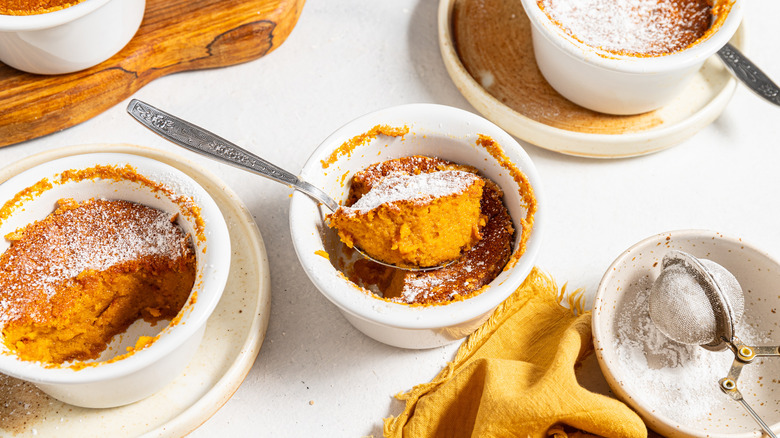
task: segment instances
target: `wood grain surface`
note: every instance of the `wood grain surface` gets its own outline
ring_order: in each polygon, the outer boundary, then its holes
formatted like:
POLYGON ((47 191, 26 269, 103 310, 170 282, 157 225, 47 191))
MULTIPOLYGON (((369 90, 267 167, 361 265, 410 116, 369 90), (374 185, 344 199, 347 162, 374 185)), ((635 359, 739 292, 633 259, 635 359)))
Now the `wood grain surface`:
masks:
POLYGON ((24 73, 0 63, 0 147, 32 139, 64 129, 90 119, 132 95, 136 91, 156 78, 178 72, 228 66, 260 58, 281 45, 295 26, 304 4, 304 0, 147 0, 145 15, 139 30, 125 48, 108 60, 92 68, 71 74, 47 76, 24 73))

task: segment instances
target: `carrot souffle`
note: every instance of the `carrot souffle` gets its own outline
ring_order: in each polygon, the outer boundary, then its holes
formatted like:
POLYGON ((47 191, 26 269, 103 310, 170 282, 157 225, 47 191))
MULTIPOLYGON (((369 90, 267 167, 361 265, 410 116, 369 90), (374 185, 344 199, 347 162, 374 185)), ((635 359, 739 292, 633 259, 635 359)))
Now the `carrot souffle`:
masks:
POLYGON ((190 236, 175 224, 176 216, 150 207, 126 201, 93 199, 79 203, 70 199, 63 199, 53 213, 44 219, 27 225, 4 237, 12 243, 0 258, 0 319, 4 344, 24 360, 58 364, 69 361, 95 359, 107 346, 113 336, 123 332, 135 321, 141 318, 151 323, 174 318, 187 301, 194 283, 196 263, 190 236))
POLYGON ((47 13, 67 8, 75 5, 85 0, 4 0, 0 5, 0 15, 34 15, 47 13))
MULTIPOLYGON (((511 256, 514 231, 512 220, 502 201, 503 194, 498 185, 486 178, 476 175, 476 169, 437 158, 421 156, 411 156, 378 163, 356 173, 353 177, 346 206, 354 208, 354 223, 364 222, 360 225, 351 224, 367 237, 375 233, 377 241, 389 236, 393 242, 411 242, 414 254, 424 249, 439 256, 444 253, 444 245, 426 248, 426 240, 438 232, 449 238, 451 234, 456 243, 445 248, 449 259, 455 249, 456 259, 444 267, 428 271, 407 271, 384 266, 365 259, 360 259, 342 269, 352 282, 380 295, 385 299, 410 304, 428 304, 448 302, 473 293, 489 283, 501 272, 511 256), (429 182, 441 180, 446 189, 425 190, 421 200, 416 200, 418 191, 404 189, 400 191, 410 196, 411 201, 402 200, 397 194, 389 195, 390 202, 373 215, 356 208, 364 197, 370 196, 374 189, 385 187, 387 178, 393 179, 388 185, 396 186, 395 178, 405 181, 416 179, 429 182), (410 230, 420 228, 428 236, 415 241, 406 239, 404 229, 410 230)), ((371 201, 370 206, 380 201, 371 201)))
MULTIPOLYGON (((386 162, 386 168, 394 166, 400 169, 388 173, 380 180, 372 183, 366 182, 372 170, 367 170, 356 175, 353 181, 353 188, 358 187, 354 196, 357 200, 349 206, 342 207, 329 216, 328 225, 337 229, 341 240, 350 247, 356 246, 374 259, 400 267, 432 267, 446 263, 458 257, 481 239, 480 228, 486 223, 479 207, 485 181, 470 170, 442 170, 434 172, 423 172, 416 168, 402 170, 403 164, 399 161, 386 162)), ((418 157, 409 157, 408 161, 420 160, 418 157)))
POLYGON ((587 45, 620 55, 641 56, 661 56, 682 50, 693 45, 708 33, 717 30, 731 8, 731 1, 727 0, 537 0, 540 7, 549 17, 556 24, 572 37, 587 45))

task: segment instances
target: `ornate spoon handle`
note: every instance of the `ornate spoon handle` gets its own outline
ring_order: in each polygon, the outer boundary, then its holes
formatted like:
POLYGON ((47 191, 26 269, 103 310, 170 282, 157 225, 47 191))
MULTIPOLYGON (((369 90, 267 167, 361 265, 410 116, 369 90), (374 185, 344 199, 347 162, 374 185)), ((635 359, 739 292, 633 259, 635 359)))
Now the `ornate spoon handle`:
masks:
POLYGON ((202 154, 234 166, 244 169, 287 185, 308 195, 321 202, 332 211, 338 209, 338 204, 323 191, 307 182, 303 181, 295 175, 216 135, 202 128, 174 116, 136 99, 132 99, 127 108, 128 113, 142 124, 165 139, 194 152, 202 154))
MULTIPOLYGON (((192 151, 288 185, 304 193, 323 204, 332 211, 336 211, 339 207, 338 203, 329 196, 325 192, 285 170, 276 166, 230 142, 206 130, 136 99, 132 99, 127 108, 128 113, 142 124, 157 134, 173 143, 192 151)), ((427 271, 440 268, 454 262, 453 260, 442 265, 422 268, 418 267, 396 266, 373 258, 355 245, 354 249, 364 257, 382 265, 409 271, 427 271)))
POLYGON ((729 70, 753 92, 776 105, 780 105, 780 88, 765 74, 745 56, 730 44, 727 44, 717 52, 719 56, 729 70))

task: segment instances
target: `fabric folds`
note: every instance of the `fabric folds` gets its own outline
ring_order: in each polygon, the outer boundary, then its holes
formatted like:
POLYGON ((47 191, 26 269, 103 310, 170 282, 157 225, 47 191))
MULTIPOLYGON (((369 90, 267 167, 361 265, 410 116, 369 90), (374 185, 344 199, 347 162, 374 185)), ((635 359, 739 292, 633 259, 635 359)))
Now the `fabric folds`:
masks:
POLYGON ((501 304, 487 322, 469 337, 459 349, 455 358, 431 382, 418 385, 408 392, 395 396, 407 404, 399 416, 385 419, 384 435, 391 438, 412 437, 554 437, 558 438, 598 436, 614 438, 646 438, 647 430, 639 416, 618 400, 588 391, 578 383, 574 367, 593 350, 591 335, 591 314, 582 310, 582 292, 567 294, 565 287, 559 291, 552 278, 535 268, 517 291, 501 304), (559 303, 564 299, 568 300, 568 308, 559 303))

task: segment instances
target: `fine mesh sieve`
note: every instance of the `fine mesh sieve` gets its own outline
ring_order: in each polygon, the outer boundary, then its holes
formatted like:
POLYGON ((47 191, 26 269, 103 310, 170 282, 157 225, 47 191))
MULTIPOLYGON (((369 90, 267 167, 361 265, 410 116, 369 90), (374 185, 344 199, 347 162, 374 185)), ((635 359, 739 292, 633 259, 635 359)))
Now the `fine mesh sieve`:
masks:
POLYGON ((745 400, 737 387, 737 383, 742 367, 760 356, 780 356, 780 346, 751 347, 743 344, 735 334, 734 327, 741 319, 745 310, 743 292, 736 278, 726 269, 713 261, 697 258, 681 251, 672 250, 662 259, 662 271, 654 283, 648 300, 650 318, 659 330, 671 339, 683 344, 698 345, 711 350, 721 350, 729 347, 736 357, 727 376, 718 381, 721 390, 735 401, 739 402, 770 438, 778 438, 770 428, 745 400))
POLYGON ((675 341, 690 345, 700 345, 711 350, 723 350, 734 337, 734 327, 741 319, 744 313, 744 300, 741 288, 735 277, 727 270, 718 264, 707 259, 699 259, 680 251, 670 251, 662 260, 662 272, 654 283, 649 299, 649 310, 651 319, 661 332, 675 341))

